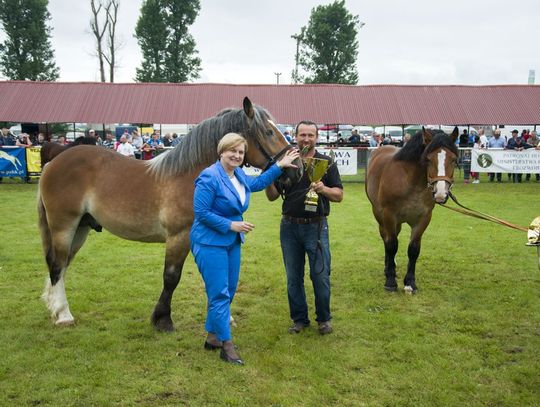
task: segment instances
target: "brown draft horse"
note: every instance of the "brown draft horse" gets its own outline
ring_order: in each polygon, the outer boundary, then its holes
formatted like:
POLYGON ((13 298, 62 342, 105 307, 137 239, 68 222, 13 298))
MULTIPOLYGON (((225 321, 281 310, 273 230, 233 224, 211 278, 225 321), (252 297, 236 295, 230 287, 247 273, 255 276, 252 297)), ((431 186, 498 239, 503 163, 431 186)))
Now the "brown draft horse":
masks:
MULTIPOLYGON (((67 302, 64 284, 67 267, 83 244, 91 228, 102 227, 121 238, 145 242, 166 242, 166 249, 162 291, 152 315, 152 322, 158 330, 172 331, 171 302, 173 293, 179 282, 184 262, 189 250, 189 234, 193 219, 193 204, 194 180, 201 170, 217 160, 217 143, 228 132, 241 133, 249 143, 245 162, 262 169, 267 168, 292 147, 272 122, 269 113, 261 107, 254 106, 246 96, 242 109, 227 109, 199 124, 173 149, 147 162, 125 157, 111 150, 96 146, 77 146, 64 151, 45 167, 39 186, 38 202, 39 224, 49 275, 43 296, 56 325, 69 325, 75 323, 67 302)), ((302 176, 302 163, 298 158, 297 169, 287 169, 282 176, 284 182, 297 182, 302 176)))
POLYGON ((439 130, 421 129, 401 150, 393 146, 383 146, 374 151, 369 161, 365 185, 367 195, 372 205, 373 213, 379 225, 379 231, 385 246, 385 289, 389 291, 397 291, 395 255, 398 249, 398 237, 403 223, 407 223, 411 228, 411 234, 407 252, 409 261, 404 281, 404 291, 411 293, 416 293, 415 271, 416 263, 420 253, 422 236, 430 222, 435 203, 445 203, 448 198, 451 187, 454 181, 453 174, 458 154, 455 142, 459 136, 457 126, 450 136, 439 130))
POLYGON ((63 145, 53 142, 47 142, 42 146, 40 151, 41 165, 42 168, 55 157, 67 149, 75 146, 83 144, 88 145, 95 145, 98 143, 94 137, 86 136, 87 137, 80 136, 71 143, 67 145, 63 145))

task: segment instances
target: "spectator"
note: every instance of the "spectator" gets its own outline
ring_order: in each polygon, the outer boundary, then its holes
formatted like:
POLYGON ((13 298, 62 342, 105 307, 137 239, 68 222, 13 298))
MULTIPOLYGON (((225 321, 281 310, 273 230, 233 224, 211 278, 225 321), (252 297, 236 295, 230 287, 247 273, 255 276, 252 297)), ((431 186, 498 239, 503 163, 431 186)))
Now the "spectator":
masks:
MULTIPOLYGON (((531 145, 532 147, 536 149, 540 149, 539 146, 539 141, 538 137, 537 132, 538 131, 534 130, 533 131, 529 133, 529 138, 528 136, 527 144, 531 145)), ((536 182, 540 182, 540 173, 535 174, 536 182)), ((529 174, 526 174, 526 181, 529 181, 531 177, 531 173, 527 173, 529 174)))
POLYGON ((352 132, 352 133, 348 140, 349 144, 356 144, 360 142, 360 137, 358 133, 357 129, 353 129, 352 132))
POLYGON ((11 133, 7 127, 3 127, 1 130, 0 139, 0 146, 15 146, 16 144, 16 137, 12 134, 11 133))
POLYGON ((120 138, 120 143, 117 147, 116 151, 121 154, 127 157, 134 157, 135 155, 135 151, 133 147, 128 141, 128 137, 124 133, 120 138))
POLYGON ((170 133, 166 133, 164 137, 163 138, 162 143, 163 141, 163 147, 171 147, 172 145, 172 136, 170 133))
POLYGON ((287 141, 290 143, 292 142, 292 138, 289 131, 287 130, 285 130, 284 135, 287 141))
POLYGON ((153 158, 156 154, 156 151, 163 148, 163 144, 160 139, 159 137, 159 133, 155 131, 152 135, 152 137, 147 143, 143 144, 143 159, 146 160, 153 158))
MULTIPOLYGON (((305 259, 307 254, 309 261, 310 278, 312 282, 315 296, 315 307, 318 330, 321 335, 332 333, 330 305, 330 284, 331 258, 329 244, 327 217, 330 211, 330 202, 341 202, 343 198, 343 188, 336 164, 330 165, 326 173, 319 182, 311 182, 306 170, 300 182, 284 189, 278 184, 270 185, 266 190, 267 198, 272 201, 283 195, 282 216, 280 227, 280 239, 287 280, 287 287, 290 315, 293 325, 288 329, 289 333, 299 333, 310 325, 304 285, 305 259), (318 204, 315 212, 305 211, 305 195, 310 188, 318 194, 318 204)), ((303 153, 304 158, 311 157, 331 161, 330 157, 320 154, 315 148, 318 138, 318 129, 316 124, 310 121, 302 121, 297 126, 295 134, 298 147, 303 153)))
POLYGON ((141 149, 143 145, 143 141, 142 138, 137 130, 133 130, 132 132, 132 136, 131 143, 135 150, 137 151, 141 149))
POLYGON ((172 142, 172 146, 174 147, 179 144, 181 140, 177 133, 173 133, 172 138, 173 136, 172 142))
POLYGON ((46 143, 45 136, 43 133, 39 133, 37 137, 36 142, 35 141, 34 146, 42 146, 46 143))
POLYGON ((469 137, 468 130, 466 129, 464 129, 462 134, 459 137, 459 147, 468 147, 469 145, 469 137))
POLYGON ((69 143, 67 143, 65 135, 60 135, 59 137, 58 135, 56 142, 59 144, 63 145, 67 145, 69 143))
MULTIPOLYGON (((522 138, 521 137, 514 137, 508 142, 507 147, 507 149, 511 149, 517 151, 522 151, 526 149, 532 148, 533 146, 527 143, 523 142, 522 138)), ((522 182, 522 173, 513 173, 512 176, 512 182, 515 183, 517 182, 520 183, 522 182)), ((516 132, 516 136, 517 136, 517 130, 514 130, 512 133, 516 132)))
POLYGON ((17 139, 16 138, 16 143, 15 145, 19 147, 30 147, 33 145, 30 139, 30 136, 26 133, 21 133, 17 139))
POLYGON ((478 134, 479 138, 479 147, 480 149, 484 149, 488 147, 488 139, 486 135, 485 134, 484 129, 480 129, 478 134))
MULTIPOLYGON (((501 130, 497 128, 494 132, 493 137, 488 140, 488 148, 496 148, 501 149, 505 148, 506 144, 504 139, 501 136, 501 130)), ((494 181, 495 175, 497 178, 497 182, 502 182, 502 178, 501 173, 490 173, 489 176, 490 182, 494 181)))
POLYGON ((94 129, 93 130, 92 128, 88 130, 88 136, 96 139, 96 145, 102 145, 103 143, 103 141, 101 137, 96 133, 94 129))
MULTIPOLYGON (((478 135, 475 136, 475 141, 473 145, 473 149, 481 149, 483 148, 480 140, 480 136, 478 135)), ((480 173, 476 172, 471 171, 470 174, 473 179, 472 184, 476 184, 480 183, 479 174, 480 173)))
POLYGON ((382 141, 381 139, 381 135, 376 132, 373 132, 371 137, 369 141, 369 146, 372 147, 378 147, 380 146, 382 141))
POLYGON ((403 138, 403 142, 402 146, 404 146, 409 142, 411 138, 411 134, 409 133, 405 133, 404 137, 403 138))
POLYGON ((112 133, 108 132, 107 132, 105 136, 106 137, 102 144, 103 147, 110 149, 115 149, 115 145, 116 141, 112 133))

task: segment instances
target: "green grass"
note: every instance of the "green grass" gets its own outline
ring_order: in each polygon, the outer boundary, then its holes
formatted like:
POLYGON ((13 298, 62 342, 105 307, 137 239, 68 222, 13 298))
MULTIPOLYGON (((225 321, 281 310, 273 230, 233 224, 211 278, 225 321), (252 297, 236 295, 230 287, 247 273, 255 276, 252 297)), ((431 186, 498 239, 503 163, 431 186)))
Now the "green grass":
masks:
MULTIPOLYGON (((0 184, 0 405, 102 406, 129 405, 332 406, 532 406, 540 404, 540 278, 536 250, 525 246, 526 234, 437 207, 424 239, 417 270, 418 295, 384 292, 383 247, 362 184, 346 183, 344 203, 333 205, 329 223, 332 254, 332 305, 335 333, 321 338, 315 327, 298 335, 287 334, 289 323, 285 281, 278 236, 280 204, 267 202, 262 194, 255 194, 245 219, 254 222, 257 229, 246 238, 238 294, 232 307, 238 326, 232 332, 246 365, 241 367, 221 363, 217 352, 203 351, 205 306, 204 286, 191 256, 186 261, 182 280, 173 299, 173 316, 177 330, 171 334, 157 333, 148 321, 160 291, 164 246, 123 241, 105 232, 92 234, 67 273, 67 294, 77 325, 69 329, 53 327, 40 297, 47 274, 37 229, 35 204, 36 186, 16 183, 0 184)), ((456 184, 453 191, 465 205, 526 227, 539 214, 540 184, 493 184, 482 181, 479 185, 456 184)), ((408 228, 404 227, 397 263, 400 288, 404 274, 408 228)), ((308 302, 313 313, 313 292, 307 279, 308 302)))

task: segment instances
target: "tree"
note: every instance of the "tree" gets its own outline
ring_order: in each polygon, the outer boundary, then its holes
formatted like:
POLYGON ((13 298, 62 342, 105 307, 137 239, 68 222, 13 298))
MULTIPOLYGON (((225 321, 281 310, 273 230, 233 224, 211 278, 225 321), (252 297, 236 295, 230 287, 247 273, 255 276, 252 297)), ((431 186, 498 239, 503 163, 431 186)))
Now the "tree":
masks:
POLYGON ((32 80, 55 81, 59 76, 59 69, 55 64, 53 51, 50 44, 51 28, 46 25, 51 16, 48 10, 48 0, 0 0, 0 19, 6 38, 4 42, 0 44, 0 70, 8 78, 14 80, 32 80))
POLYGON ((101 82, 105 82, 104 56, 103 49, 103 38, 105 34, 109 22, 107 18, 104 23, 102 28, 100 28, 100 21, 99 16, 103 5, 100 0, 98 7, 96 7, 95 1, 91 0, 91 7, 93 16, 90 23, 90 27, 96 39, 96 47, 97 55, 99 62, 100 74, 101 82))
POLYGON ((141 48, 143 59, 141 67, 136 69, 136 80, 142 82, 183 82, 199 77, 200 65, 201 61, 196 55, 195 42, 193 38, 188 32, 188 28, 195 20, 200 9, 200 0, 145 0, 141 8, 141 13, 135 29, 135 35, 141 48))
POLYGON ((337 0, 330 4, 318 6, 312 10, 309 22, 307 27, 302 27, 300 35, 293 36, 296 40, 299 36, 300 49, 298 59, 298 65, 304 70, 305 75, 293 71, 293 79, 307 83, 327 83, 356 84, 358 80, 356 65, 358 44, 357 37, 359 20, 359 16, 353 16, 345 7, 345 0, 337 0))
POLYGON ((92 14, 92 18, 90 22, 90 28, 96 40, 96 56, 98 57, 101 82, 106 82, 105 63, 108 65, 109 77, 110 82, 114 82, 114 74, 116 67, 116 52, 121 46, 116 37, 116 28, 119 4, 119 0, 108 0, 104 4, 102 0, 96 5, 95 0, 90 0, 92 14), (100 16, 103 11, 104 15, 104 21, 100 16), (102 43, 104 38, 107 40, 105 45, 102 43))

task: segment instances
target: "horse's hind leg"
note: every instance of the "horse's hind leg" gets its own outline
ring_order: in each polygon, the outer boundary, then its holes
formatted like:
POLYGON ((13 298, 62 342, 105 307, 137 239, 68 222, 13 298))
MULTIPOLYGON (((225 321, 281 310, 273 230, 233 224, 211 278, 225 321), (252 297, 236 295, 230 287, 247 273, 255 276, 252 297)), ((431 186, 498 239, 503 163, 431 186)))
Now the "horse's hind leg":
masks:
POLYGON ((177 235, 169 237, 166 244, 166 253, 163 277, 163 289, 152 315, 152 322, 155 328, 160 331, 170 331, 175 330, 171 316, 171 304, 172 296, 180 280, 183 266, 186 257, 189 251, 189 231, 187 230, 177 235))
POLYGON ((47 252, 46 259, 49 269, 49 278, 47 279, 45 289, 42 297, 46 303, 55 324, 61 326, 73 325, 75 321, 73 316, 70 311, 65 290, 65 277, 67 268, 69 264, 84 243, 90 229, 89 227, 78 227, 73 233, 71 230, 61 233, 51 233, 51 246, 47 252))

